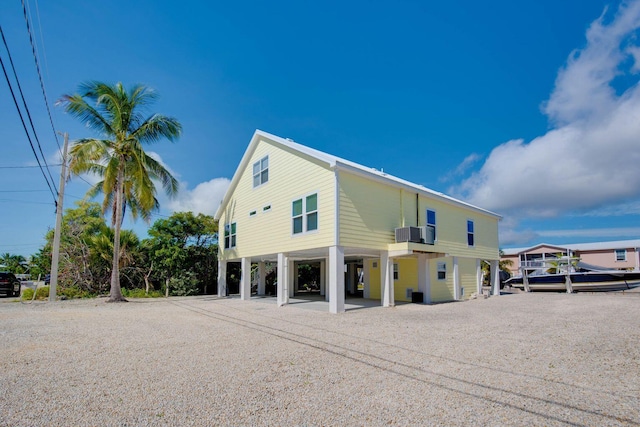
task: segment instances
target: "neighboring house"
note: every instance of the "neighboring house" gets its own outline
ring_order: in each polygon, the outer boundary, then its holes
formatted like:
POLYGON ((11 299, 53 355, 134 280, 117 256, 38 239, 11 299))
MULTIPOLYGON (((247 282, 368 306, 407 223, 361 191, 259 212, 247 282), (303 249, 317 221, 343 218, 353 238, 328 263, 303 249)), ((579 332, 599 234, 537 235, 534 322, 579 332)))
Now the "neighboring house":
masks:
MULTIPOLYGON (((215 216, 220 225, 219 266, 218 290, 221 297, 227 294, 227 263, 241 262, 240 294, 242 299, 250 299, 252 289, 251 270, 257 271, 257 294, 265 294, 265 264, 277 264, 276 292, 279 305, 287 304, 289 299, 304 291, 299 272, 312 270, 317 272, 317 289, 329 302, 330 313, 344 312, 345 294, 380 300, 383 306, 393 306, 396 301, 412 301, 421 296, 426 303, 465 299, 482 288, 481 261, 488 261, 496 272, 499 258, 498 239, 498 215, 437 192, 376 170, 310 148, 257 129, 234 175, 229 188, 215 216)), ((499 291, 499 279, 493 277, 494 293, 499 291)))
POLYGON ((545 265, 549 265, 543 261, 552 261, 560 255, 565 256, 570 255, 574 257, 579 257, 581 262, 592 265, 601 267, 605 269, 640 270, 640 240, 627 240, 623 241, 615 241, 591 243, 569 244, 554 245, 542 243, 531 247, 506 249, 503 250, 502 260, 512 260, 510 268, 512 275, 519 275, 521 266, 545 265))

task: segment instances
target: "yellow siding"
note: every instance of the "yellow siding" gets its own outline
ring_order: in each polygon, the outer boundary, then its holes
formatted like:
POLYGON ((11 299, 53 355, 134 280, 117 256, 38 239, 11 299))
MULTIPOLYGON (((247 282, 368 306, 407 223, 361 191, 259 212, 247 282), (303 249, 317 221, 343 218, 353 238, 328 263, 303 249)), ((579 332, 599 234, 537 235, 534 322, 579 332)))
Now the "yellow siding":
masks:
POLYGON ((446 257, 444 258, 430 260, 431 295, 432 302, 441 302, 454 300, 453 269, 452 257, 446 257), (446 262, 446 280, 438 280, 437 269, 438 262, 446 262))
POLYGON ((324 164, 263 138, 258 144, 225 210, 220 219, 222 257, 226 260, 314 248, 334 245, 335 187, 334 173, 324 164), (307 234, 292 235, 292 201, 314 193, 318 193, 318 230, 307 234), (252 164, 266 156, 269 155, 269 181, 261 186, 253 188, 252 164), (235 221, 237 225, 237 249, 225 250, 222 231, 225 223, 235 221), (262 210, 266 206, 272 206, 269 211, 262 210), (250 216, 250 211, 256 211, 255 216, 250 216))
POLYGON ((394 242, 394 229, 400 225, 400 191, 392 187, 359 177, 348 173, 340 172, 339 176, 340 194, 340 221, 339 225, 340 235, 340 245, 354 247, 364 247, 374 249, 386 250, 388 243, 394 242))
POLYGON ((414 193, 345 172, 340 172, 339 177, 340 244, 349 247, 363 247, 374 249, 386 250, 388 244, 395 242, 394 231, 396 227, 407 226, 426 226, 426 209, 436 210, 436 244, 424 247, 430 251, 450 254, 454 256, 485 259, 499 259, 498 240, 498 218, 461 206, 457 206, 427 195, 414 193), (474 220, 475 238, 475 246, 469 247, 467 243, 467 220, 474 220))
POLYGON ((426 210, 430 209, 436 211, 436 243, 431 247, 434 252, 448 253, 454 256, 492 260, 499 259, 498 232, 498 219, 469 209, 452 205, 435 199, 420 197, 419 218, 420 225, 426 225, 426 210), (469 247, 467 241, 467 220, 474 220, 475 242, 474 247, 469 247))
POLYGON ((370 294, 370 299, 375 299, 379 300, 381 299, 380 260, 367 260, 370 264, 369 284, 370 294))
POLYGON ((417 258, 398 258, 393 261, 398 264, 399 271, 398 274, 398 279, 394 281, 394 295, 395 301, 406 301, 411 302, 411 295, 406 296, 407 289, 413 289, 414 293, 418 291, 418 277, 417 258))
POLYGON ((476 259, 469 259, 463 258, 458 260, 461 288, 464 288, 464 293, 461 297, 462 301, 468 299, 472 294, 476 292, 477 288, 476 281, 476 259))

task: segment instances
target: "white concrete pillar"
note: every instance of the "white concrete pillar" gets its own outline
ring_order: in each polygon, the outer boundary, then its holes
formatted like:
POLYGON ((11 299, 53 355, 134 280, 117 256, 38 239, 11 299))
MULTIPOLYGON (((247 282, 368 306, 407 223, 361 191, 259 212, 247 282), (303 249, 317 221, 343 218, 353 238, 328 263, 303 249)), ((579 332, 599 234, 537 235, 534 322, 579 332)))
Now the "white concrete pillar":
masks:
POLYGON ((370 287, 371 261, 367 259, 363 259, 363 298, 368 299, 370 298, 370 287))
POLYGON ((331 289, 330 284, 331 276, 330 263, 331 265, 330 258, 326 258, 328 259, 325 262, 325 275, 326 279, 325 290, 325 301, 329 302, 330 298, 330 293, 331 289))
POLYGON ((240 292, 240 296, 241 300, 250 300, 251 296, 251 260, 248 258, 241 258, 241 269, 240 292))
POLYGON ((345 279, 344 268, 344 248, 341 246, 330 246, 329 251, 329 312, 335 314, 340 313, 345 311, 344 300, 345 288, 344 277, 345 279))
POLYGON ((423 303, 431 303, 431 290, 429 260, 426 254, 418 254, 418 291, 423 293, 423 303))
POLYGON ((459 268, 458 261, 458 257, 452 257, 453 273, 454 300, 461 300, 461 284, 459 268))
POLYGON ((326 261, 322 260, 321 262, 320 260, 320 295, 325 297, 326 293, 326 280, 327 276, 326 267, 326 261))
POLYGON ((380 261, 381 281, 382 303, 382 307, 391 307, 395 306, 393 268, 393 258, 389 257, 388 251, 381 251, 380 261))
POLYGON ((257 294, 262 296, 265 295, 266 291, 266 269, 265 262, 262 261, 258 263, 258 283, 257 294))
POLYGON ((635 250, 635 269, 636 271, 640 270, 640 248, 636 247, 635 250))
POLYGON ((278 253, 277 260, 277 302, 278 306, 282 306, 288 304, 289 300, 288 272, 289 266, 288 257, 283 253, 278 253))
POLYGON ((500 295, 500 285, 499 264, 499 260, 492 260, 490 264, 491 273, 491 277, 492 295, 500 295))
POLYGON ((226 273, 227 271, 227 261, 223 260, 218 260, 218 297, 225 297, 227 293, 226 273))
POLYGON ((476 284, 477 288, 476 293, 478 297, 482 296, 483 291, 482 290, 482 283, 483 279, 482 270, 482 264, 481 266, 482 261, 480 259, 476 259, 476 284))

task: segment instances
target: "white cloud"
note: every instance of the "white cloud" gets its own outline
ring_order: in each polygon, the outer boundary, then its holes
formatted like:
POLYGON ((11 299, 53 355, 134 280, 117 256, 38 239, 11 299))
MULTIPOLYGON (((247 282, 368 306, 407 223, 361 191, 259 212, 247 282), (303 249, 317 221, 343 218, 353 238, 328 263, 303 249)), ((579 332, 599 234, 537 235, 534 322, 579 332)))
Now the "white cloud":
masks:
POLYGON ((186 184, 182 184, 180 191, 175 199, 168 201, 168 206, 170 210, 174 212, 187 211, 193 212, 194 214, 201 213, 208 215, 214 215, 220 204, 230 184, 230 179, 223 178, 215 178, 209 181, 198 184, 194 189, 190 190, 186 189, 186 184))
POLYGON ((456 168, 456 169, 439 180, 442 182, 448 182, 454 179, 462 176, 476 163, 481 159, 480 154, 472 153, 465 158, 456 168))
POLYGON ((636 52, 634 33, 640 28, 640 0, 621 5, 614 19, 608 24, 604 24, 604 15, 591 24, 587 32, 587 44, 583 49, 572 52, 563 68, 559 71, 555 88, 544 109, 553 126, 547 133, 527 143, 522 140, 512 140, 495 148, 478 171, 450 191, 475 204, 508 215, 519 217, 553 217, 566 212, 591 210, 606 204, 628 203, 640 198, 640 90, 638 80, 620 94, 616 94, 611 85, 615 77, 624 72, 631 76, 638 64, 628 61, 636 52))
POLYGON ((608 238, 636 236, 640 234, 640 227, 621 227, 617 228, 597 228, 589 229, 567 230, 547 230, 538 232, 538 235, 544 237, 556 237, 583 238, 587 237, 594 238, 608 238))

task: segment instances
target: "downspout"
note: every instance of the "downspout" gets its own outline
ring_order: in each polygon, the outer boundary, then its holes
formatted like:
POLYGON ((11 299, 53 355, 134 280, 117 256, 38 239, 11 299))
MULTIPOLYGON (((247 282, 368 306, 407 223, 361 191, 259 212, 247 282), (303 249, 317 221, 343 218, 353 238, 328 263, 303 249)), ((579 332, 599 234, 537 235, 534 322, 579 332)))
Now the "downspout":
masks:
POLYGON ((419 227, 419 193, 416 193, 416 226, 419 227))

